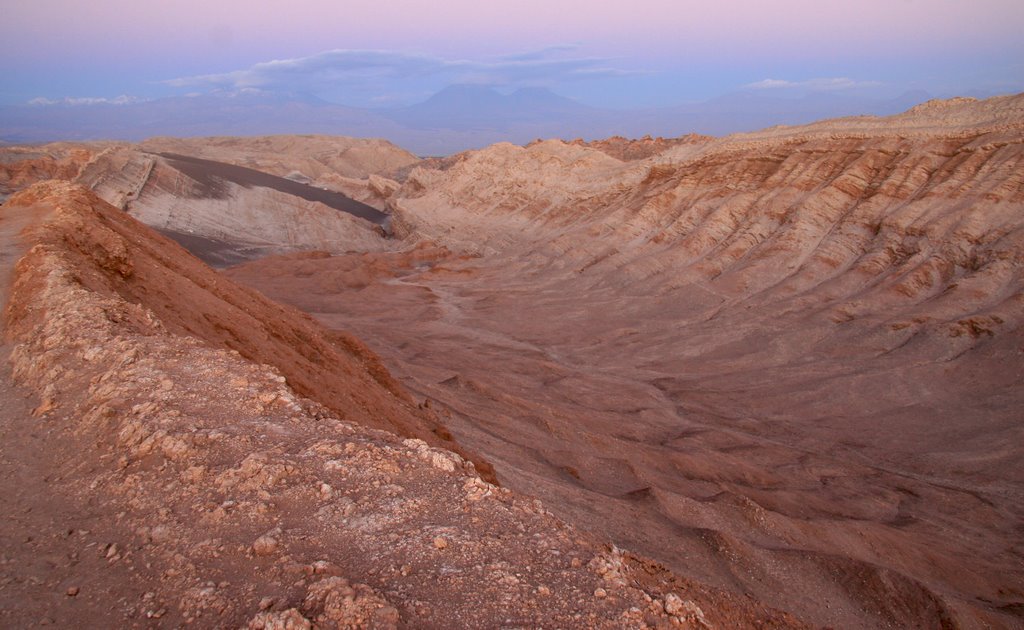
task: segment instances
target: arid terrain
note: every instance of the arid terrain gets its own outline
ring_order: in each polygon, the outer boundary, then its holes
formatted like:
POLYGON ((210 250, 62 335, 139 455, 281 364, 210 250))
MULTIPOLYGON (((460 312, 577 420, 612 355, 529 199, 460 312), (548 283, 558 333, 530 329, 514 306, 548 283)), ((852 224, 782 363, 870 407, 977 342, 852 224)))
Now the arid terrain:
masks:
MULTIPOLYGON (((1011 628, 1024 626, 1024 96, 932 101, 897 116, 848 118, 732 136, 507 144, 425 161, 386 143, 317 137, 157 139, 146 143, 7 147, 0 150, 1 221, 12 244, 22 223, 37 226, 26 238, 6 316, 15 380, 39 398, 6 419, 4 444, 33 443, 22 421, 54 445, 55 493, 73 515, 118 515, 72 528, 38 515, 40 498, 26 480, 8 491, 37 516, 8 519, 0 607, 18 625, 40 610, 44 591, 70 611, 61 558, 18 579, 18 530, 37 517, 72 546, 119 542, 105 588, 131 581, 122 598, 160 598, 165 616, 140 603, 91 608, 96 617, 173 626, 190 617, 203 625, 255 623, 265 596, 269 614, 316 620, 325 613, 324 565, 385 622, 412 627, 568 627, 666 625, 689 627, 1011 628), (181 168, 169 154, 246 167, 345 195, 388 215, 380 224, 296 194, 181 168), (213 272, 131 217, 181 242, 222 272, 213 272)), ((4 447, 3 466, 15 472, 21 448, 4 447)))

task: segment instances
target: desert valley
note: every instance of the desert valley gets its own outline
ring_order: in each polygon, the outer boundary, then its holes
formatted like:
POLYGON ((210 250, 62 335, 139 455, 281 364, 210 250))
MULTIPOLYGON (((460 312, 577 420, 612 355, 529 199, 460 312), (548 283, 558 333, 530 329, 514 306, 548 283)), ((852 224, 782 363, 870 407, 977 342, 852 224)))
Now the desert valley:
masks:
POLYGON ((500 143, 444 157, 422 158, 386 141, 326 136, 205 137, 0 146, 4 352, 0 464, 6 515, 0 525, 0 626, 333 628, 354 627, 1015 628, 1024 620, 1024 95, 932 100, 890 117, 858 116, 723 136, 500 143))

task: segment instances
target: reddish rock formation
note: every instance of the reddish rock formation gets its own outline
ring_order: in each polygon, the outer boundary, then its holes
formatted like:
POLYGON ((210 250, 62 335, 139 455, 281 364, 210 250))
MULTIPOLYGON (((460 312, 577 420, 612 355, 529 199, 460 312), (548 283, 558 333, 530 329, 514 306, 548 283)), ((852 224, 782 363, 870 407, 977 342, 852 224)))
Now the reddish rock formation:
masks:
POLYGON ((9 146, 0 147, 0 194, 8 194, 47 179, 59 179, 74 180, 82 170, 105 146, 100 144, 87 145, 64 143, 52 143, 46 145, 29 147, 9 146))
MULTIPOLYGON (((542 498, 548 510, 665 564, 684 580, 632 555, 605 554, 584 564, 603 581, 573 592, 603 603, 642 594, 619 594, 622 564, 652 598, 636 608, 666 612, 695 627, 756 625, 754 611, 736 602, 748 595, 816 624, 837 627, 1015 627, 1023 604, 1019 524, 1024 516, 1020 411, 1024 404, 1024 96, 930 102, 893 118, 850 118, 710 140, 508 144, 414 164, 398 189, 378 181, 402 244, 349 253, 303 253, 259 260, 226 273, 313 314, 328 327, 353 331, 382 357, 386 372, 354 341, 337 343, 325 332, 310 342, 307 329, 264 304, 246 330, 220 331, 223 313, 253 304, 202 275, 201 318, 173 307, 172 276, 155 274, 136 287, 123 277, 120 250, 100 238, 78 247, 82 269, 112 268, 118 295, 143 305, 180 334, 195 334, 216 346, 240 343, 259 361, 280 361, 308 380, 310 398, 322 387, 315 374, 321 342, 361 359, 359 384, 372 391, 411 391, 423 410, 397 397, 390 408, 444 421, 461 442, 486 455, 508 487, 542 498), (730 599, 695 582, 742 594, 730 599)), ((417 605, 388 591, 369 569, 353 569, 326 594, 302 586, 252 624, 299 624, 330 613, 328 601, 344 599, 355 616, 395 608, 406 622, 417 605)), ((289 472, 302 458, 270 456, 223 468, 216 478, 246 488, 289 472)), ((273 558, 292 543, 268 522, 243 542, 256 558, 273 558)), ((470 544, 447 530, 419 528, 414 536, 430 554, 446 554, 470 544)), ((62 388, 36 373, 40 416, 60 412, 62 388)), ((459 472, 460 461, 406 444, 436 471, 459 472)), ((111 152, 84 173, 142 172, 111 152)), ((188 611, 227 598, 200 585, 179 607, 188 611)), ((373 413, 376 393, 328 413, 373 413)), ((523 622, 577 625, 583 619, 550 612, 523 622)), ((516 572, 500 567, 490 576, 506 588, 524 584, 516 572)), ((311 477, 316 496, 334 496, 337 484, 311 477)), ((247 439, 285 439, 289 425, 247 439)), ((118 316, 130 326, 149 326, 129 310, 118 316)), ((401 500, 378 478, 384 504, 401 500)), ((559 591, 544 582, 531 591, 542 598, 559 591)), ((793 619, 766 612, 772 623, 797 624, 793 619)))
POLYGON ((4 378, 0 383, 5 415, 0 420, 3 505, 0 619, 8 627, 36 625, 293 628, 494 627, 499 625, 628 628, 718 625, 792 627, 793 618, 672 577, 655 566, 602 544, 551 516, 540 502, 487 483, 459 455, 365 425, 419 431, 438 444, 429 415, 413 407, 370 354, 350 340, 338 347, 311 321, 215 274, 180 249, 80 187, 48 181, 20 193, 0 209, 0 241, 9 253, 19 226, 29 226, 5 317, 14 378, 42 398, 30 415, 4 378), (311 398, 296 393, 309 361, 322 373, 311 398))
POLYGON ((623 161, 631 161, 645 159, 662 153, 672 147, 685 144, 704 144, 713 141, 713 137, 696 134, 691 134, 676 138, 668 138, 645 136, 638 139, 631 139, 620 136, 615 136, 605 139, 587 142, 580 139, 573 140, 570 144, 589 147, 596 149, 623 161))
POLYGON ((599 528, 621 546, 655 557, 683 575, 745 593, 822 625, 845 627, 1015 626, 1023 601, 1018 524, 1024 516, 1020 411, 1024 394, 1024 96, 930 103, 893 118, 851 118, 677 145, 646 159, 624 162, 588 146, 546 140, 526 148, 503 144, 464 154, 436 169, 420 165, 391 200, 396 232, 448 248, 453 256, 423 265, 367 254, 366 269, 395 265, 366 284, 318 285, 333 273, 356 274, 353 255, 319 260, 314 275, 289 277, 287 261, 263 260, 228 273, 315 314, 328 325, 345 326, 370 343, 404 384, 445 414, 457 438, 488 454, 509 486, 538 495, 567 519, 599 528))

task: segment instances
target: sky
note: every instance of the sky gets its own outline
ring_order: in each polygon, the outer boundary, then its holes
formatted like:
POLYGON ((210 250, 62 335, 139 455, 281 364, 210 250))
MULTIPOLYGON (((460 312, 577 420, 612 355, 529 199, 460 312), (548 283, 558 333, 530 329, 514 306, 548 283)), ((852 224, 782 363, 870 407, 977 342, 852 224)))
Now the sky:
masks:
POLYGON ((254 2, 244 0, 0 0, 0 104, 128 102, 217 91, 259 90, 310 95, 336 103, 364 107, 408 105, 423 100, 447 85, 467 82, 505 89, 540 86, 590 105, 617 108, 665 106, 708 99, 743 90, 794 96, 817 93, 893 96, 922 89, 936 96, 1024 92, 1024 0, 633 0, 624 3, 595 0, 520 0, 502 3, 479 0, 301 0, 254 2))

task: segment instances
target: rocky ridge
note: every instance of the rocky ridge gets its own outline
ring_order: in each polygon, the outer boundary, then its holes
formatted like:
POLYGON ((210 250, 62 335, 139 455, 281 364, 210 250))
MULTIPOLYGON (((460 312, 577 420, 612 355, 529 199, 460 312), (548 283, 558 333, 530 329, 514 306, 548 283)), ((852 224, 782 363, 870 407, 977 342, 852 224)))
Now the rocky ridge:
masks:
POLYGON ((95 155, 104 149, 107 145, 96 143, 86 144, 62 142, 30 147, 14 146, 3 146, 0 150, 0 194, 5 196, 39 181, 50 179, 74 180, 95 155))
POLYGON ((137 145, 141 150, 154 153, 178 153, 247 167, 283 177, 287 177, 340 192, 360 201, 380 208, 398 185, 395 179, 419 162, 419 157, 384 140, 325 136, 268 136, 249 138, 225 137, 180 139, 176 138, 152 138, 137 145))
POLYGON ((374 207, 384 208, 386 200, 400 185, 388 176, 398 176, 418 162, 417 157, 384 141, 314 136, 273 136, 251 138, 151 139, 141 144, 111 143, 72 144, 56 143, 35 147, 4 147, 0 152, 0 194, 9 194, 40 180, 55 178, 78 182, 95 191, 102 198, 183 243, 209 263, 223 265, 271 254, 313 249, 341 253, 352 250, 381 251, 391 248, 378 226, 315 201, 265 187, 240 186, 213 173, 196 180, 159 154, 176 153, 251 168, 341 194, 374 207))

